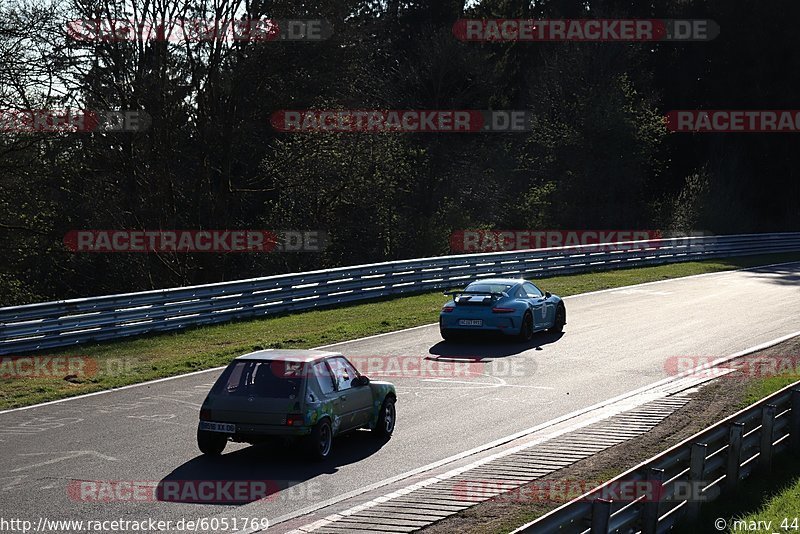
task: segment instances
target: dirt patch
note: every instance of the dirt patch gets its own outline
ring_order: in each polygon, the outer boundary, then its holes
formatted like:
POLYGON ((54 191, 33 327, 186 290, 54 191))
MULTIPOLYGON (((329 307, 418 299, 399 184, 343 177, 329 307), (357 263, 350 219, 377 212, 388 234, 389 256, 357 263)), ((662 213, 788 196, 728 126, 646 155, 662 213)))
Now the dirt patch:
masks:
MULTIPOLYGON (((769 365, 756 365, 757 362, 770 362, 777 358, 800 354, 800 338, 794 338, 771 348, 736 360, 737 364, 722 367, 737 368, 735 372, 708 383, 692 394, 689 402, 649 432, 633 440, 617 445, 546 476, 546 480, 594 481, 599 482, 608 480, 671 447, 745 407, 747 398, 759 381, 763 381, 769 365)), ((521 502, 500 497, 479 504, 423 529, 428 534, 508 532, 560 506, 564 502, 521 502)), ((540 495, 534 482, 519 491, 519 495, 540 495)))

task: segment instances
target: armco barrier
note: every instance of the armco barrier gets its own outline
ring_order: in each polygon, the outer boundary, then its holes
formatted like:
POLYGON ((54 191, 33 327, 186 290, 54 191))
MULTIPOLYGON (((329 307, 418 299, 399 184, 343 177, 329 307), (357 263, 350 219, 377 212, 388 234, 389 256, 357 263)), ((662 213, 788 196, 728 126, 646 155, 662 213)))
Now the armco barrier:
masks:
POLYGON ((800 232, 702 237, 687 237, 615 243, 616 250, 598 250, 596 244, 521 251, 459 255, 397 261, 274 276, 222 283, 51 302, 0 308, 0 354, 10 354, 151 333, 173 331, 192 326, 255 318, 285 312, 311 309, 387 296, 462 286, 470 279, 493 276, 518 276, 535 277, 716 258, 781 252, 800 251, 800 232))
MULTIPOLYGON (((722 494, 735 491, 742 480, 757 471, 768 472, 771 468, 774 456, 787 451, 800 455, 800 382, 797 382, 688 439, 511 533, 561 534, 580 533, 603 534, 614 532, 640 532, 647 534, 667 532, 679 521, 691 521, 697 517, 701 503, 710 501, 722 494), (606 497, 625 484, 630 485, 638 482, 645 488, 658 488, 658 499, 644 496, 626 501, 615 501, 606 497), (691 495, 685 495, 685 488, 695 488, 691 495)), ((705 531, 709 528, 692 528, 688 525, 689 531, 705 531)))

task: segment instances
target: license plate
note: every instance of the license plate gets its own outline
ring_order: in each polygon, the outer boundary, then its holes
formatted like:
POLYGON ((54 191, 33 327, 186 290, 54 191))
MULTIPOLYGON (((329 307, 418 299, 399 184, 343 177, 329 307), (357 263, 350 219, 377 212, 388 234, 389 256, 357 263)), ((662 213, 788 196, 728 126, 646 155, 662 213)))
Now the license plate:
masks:
POLYGON ((220 423, 212 422, 200 421, 200 429, 210 431, 217 432, 228 433, 232 434, 236 432, 235 424, 220 423))
POLYGON ((469 320, 467 319, 462 319, 460 320, 459 321, 459 325, 462 326, 482 326, 482 320, 478 319, 469 320))

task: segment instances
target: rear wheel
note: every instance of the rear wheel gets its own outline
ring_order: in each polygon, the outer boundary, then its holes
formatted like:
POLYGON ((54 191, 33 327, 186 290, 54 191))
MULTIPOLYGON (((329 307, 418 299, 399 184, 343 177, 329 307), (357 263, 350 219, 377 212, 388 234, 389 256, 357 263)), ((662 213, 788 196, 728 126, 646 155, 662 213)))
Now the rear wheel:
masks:
POLYGON ((385 438, 391 437, 395 427, 396 418, 395 401, 394 397, 387 397, 384 401, 381 407, 376 425, 373 431, 380 437, 385 438))
POLYGON ((309 452, 312 459, 320 461, 328 458, 332 447, 333 431, 329 419, 325 418, 318 422, 313 428, 309 440, 309 452))
POLYGON ((446 341, 453 341, 457 339, 457 334, 453 332, 454 331, 448 329, 440 328, 440 334, 442 338, 446 341))
POLYGON ((549 328, 549 332, 554 333, 561 333, 566 322, 566 312, 565 308, 563 304, 559 304, 557 308, 553 327, 549 328))
POLYGON ((220 433, 201 430, 198 429, 197 436, 198 447, 203 454, 213 456, 217 456, 221 454, 225 448, 228 440, 227 435, 220 433))
POLYGON ((529 311, 525 313, 523 318, 521 328, 520 327, 519 339, 522 341, 530 341, 533 337, 534 333, 533 320, 531 313, 529 311))

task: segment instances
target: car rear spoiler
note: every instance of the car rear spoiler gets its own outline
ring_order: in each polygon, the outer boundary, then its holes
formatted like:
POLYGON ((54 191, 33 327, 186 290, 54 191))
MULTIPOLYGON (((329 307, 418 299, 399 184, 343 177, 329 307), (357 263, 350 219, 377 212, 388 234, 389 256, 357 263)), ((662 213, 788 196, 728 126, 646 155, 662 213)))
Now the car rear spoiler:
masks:
POLYGON ((459 296, 466 295, 485 295, 495 297, 508 297, 508 294, 504 292, 471 292, 460 290, 448 290, 443 292, 444 295, 449 296, 454 299, 459 296))

